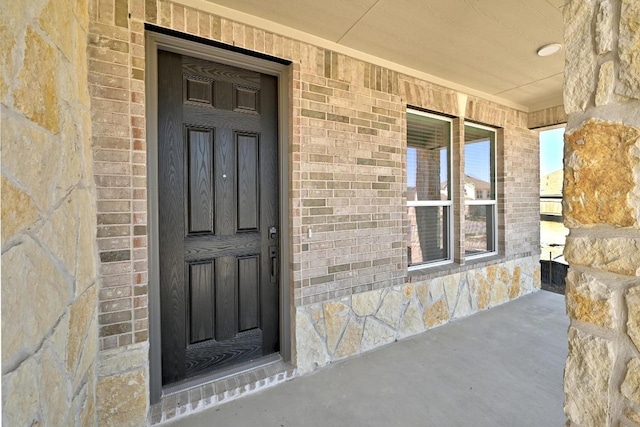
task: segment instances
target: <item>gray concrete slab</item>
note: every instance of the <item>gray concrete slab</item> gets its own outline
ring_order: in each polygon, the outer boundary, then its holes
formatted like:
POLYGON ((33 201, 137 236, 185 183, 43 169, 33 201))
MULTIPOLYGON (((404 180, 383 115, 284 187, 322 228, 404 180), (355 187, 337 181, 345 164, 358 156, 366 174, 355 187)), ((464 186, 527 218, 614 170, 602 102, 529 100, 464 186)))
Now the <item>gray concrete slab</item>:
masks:
POLYGON ((319 426, 523 426, 540 427, 564 425, 562 375, 567 352, 566 334, 569 321, 565 314, 564 296, 544 291, 540 291, 515 301, 341 362, 275 387, 168 423, 171 427, 202 426, 272 426, 276 427, 319 426))

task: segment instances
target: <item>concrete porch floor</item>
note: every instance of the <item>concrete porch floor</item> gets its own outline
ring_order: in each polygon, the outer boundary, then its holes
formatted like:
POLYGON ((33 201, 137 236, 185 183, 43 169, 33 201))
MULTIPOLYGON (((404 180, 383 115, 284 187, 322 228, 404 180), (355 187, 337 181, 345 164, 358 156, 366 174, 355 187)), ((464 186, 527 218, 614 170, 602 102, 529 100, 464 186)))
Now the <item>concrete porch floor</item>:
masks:
POLYGON ((165 424, 173 427, 190 426, 247 426, 304 427, 321 426, 563 426, 566 420, 563 410, 563 368, 567 353, 567 329, 569 321, 565 313, 564 296, 543 290, 515 301, 341 362, 275 387, 165 424))

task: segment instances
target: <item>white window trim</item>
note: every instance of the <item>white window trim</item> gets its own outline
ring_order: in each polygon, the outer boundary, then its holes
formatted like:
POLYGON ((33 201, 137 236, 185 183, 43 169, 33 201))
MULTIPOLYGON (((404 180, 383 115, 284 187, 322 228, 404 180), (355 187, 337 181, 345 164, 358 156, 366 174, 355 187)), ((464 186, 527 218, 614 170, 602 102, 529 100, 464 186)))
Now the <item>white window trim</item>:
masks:
MULTIPOLYGON (((453 224, 454 220, 453 215, 454 184, 453 163, 453 119, 448 117, 429 113, 416 109, 407 108, 406 114, 413 114, 448 122, 450 126, 450 131, 448 149, 448 200, 409 201, 406 204, 406 208, 419 206, 448 207, 447 234, 447 259, 422 263, 414 265, 408 265, 408 271, 413 271, 433 268, 454 263, 453 233, 454 229, 453 224)), ((405 169, 405 174, 407 173, 407 169, 405 169)))
MULTIPOLYGON (((492 235, 494 250, 470 255, 466 254, 466 248, 461 248, 465 260, 474 260, 494 256, 498 254, 498 233, 497 184, 497 155, 498 133, 496 128, 494 128, 471 122, 464 121, 462 126, 467 126, 494 132, 493 166, 494 164, 493 173, 494 198, 492 199, 469 200, 465 200, 464 205, 494 205, 493 214, 492 235)), ((464 169, 461 174, 464 175, 464 169)))

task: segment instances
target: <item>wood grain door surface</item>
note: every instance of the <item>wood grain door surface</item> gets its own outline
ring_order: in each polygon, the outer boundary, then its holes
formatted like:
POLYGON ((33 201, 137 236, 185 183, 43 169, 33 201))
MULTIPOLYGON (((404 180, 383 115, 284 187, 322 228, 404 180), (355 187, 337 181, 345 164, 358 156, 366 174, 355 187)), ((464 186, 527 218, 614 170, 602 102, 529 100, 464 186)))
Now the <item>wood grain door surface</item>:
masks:
POLYGON ((164 385, 227 367, 278 351, 278 230, 277 117, 277 81, 275 77, 160 50, 158 57, 158 196, 162 361, 162 381, 164 385))

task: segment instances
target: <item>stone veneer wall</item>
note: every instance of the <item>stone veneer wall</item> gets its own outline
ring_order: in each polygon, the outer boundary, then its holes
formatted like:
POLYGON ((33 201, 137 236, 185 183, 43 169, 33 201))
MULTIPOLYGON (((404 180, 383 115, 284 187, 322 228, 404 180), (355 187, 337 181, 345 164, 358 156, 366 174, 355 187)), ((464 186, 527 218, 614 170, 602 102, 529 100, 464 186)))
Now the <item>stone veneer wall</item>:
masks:
POLYGON ((569 354, 565 368, 565 410, 571 426, 640 426, 640 2, 633 0, 572 0, 565 8, 566 67, 565 72, 565 105, 569 118, 565 138, 564 219, 571 231, 566 243, 565 256, 570 265, 567 281, 567 310, 571 323, 568 334, 569 354))
POLYGON ((32 0, 3 2, 0 12, 0 101, 2 160, 2 424, 9 426, 32 426, 95 425, 95 365, 98 348, 97 285, 97 251, 95 246, 96 212, 92 167, 90 102, 87 87, 87 47, 88 13, 86 0, 32 0))
POLYGON ((443 324, 501 304, 539 288, 540 272, 537 266, 538 257, 530 257, 420 281, 377 290, 360 293, 334 300, 297 307, 296 313, 297 343, 297 368, 300 373, 306 373, 336 360, 355 355, 409 336, 414 335, 443 324))
MULTIPOLYGON (((291 244, 289 266, 292 295, 293 362, 304 372, 347 353, 354 354, 385 343, 392 327, 394 339, 507 300, 539 287, 538 187, 539 183, 537 132, 527 129, 528 114, 472 97, 344 55, 164 0, 90 0, 89 49, 89 89, 92 101, 94 164, 98 203, 98 242, 100 261, 99 324, 100 348, 97 390, 98 416, 102 423, 144 424, 148 408, 147 214, 144 23, 148 23, 291 60, 290 194, 289 199, 291 244), (499 257, 470 265, 453 265, 420 273, 407 274, 405 246, 405 111, 408 104, 498 127, 503 143, 499 147, 499 257), (360 327, 367 340, 335 353, 345 334, 354 343, 360 327), (313 337, 305 319, 317 326, 324 320, 328 335, 313 337), (360 311, 358 301, 370 300, 370 311, 360 311), (409 330, 393 322, 396 318, 411 323, 409 330), (446 275, 460 279, 456 290, 450 277, 443 286, 446 275), (319 356, 307 356, 308 341, 319 356), (381 332, 377 339, 370 333, 381 332)), ((465 236, 458 233, 456 239, 461 245, 465 236)))

